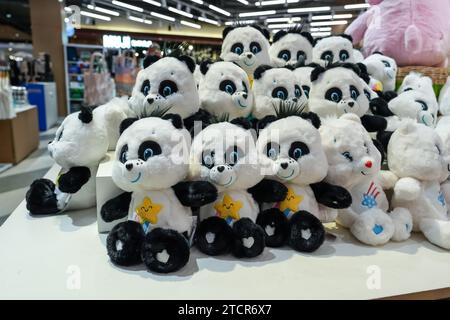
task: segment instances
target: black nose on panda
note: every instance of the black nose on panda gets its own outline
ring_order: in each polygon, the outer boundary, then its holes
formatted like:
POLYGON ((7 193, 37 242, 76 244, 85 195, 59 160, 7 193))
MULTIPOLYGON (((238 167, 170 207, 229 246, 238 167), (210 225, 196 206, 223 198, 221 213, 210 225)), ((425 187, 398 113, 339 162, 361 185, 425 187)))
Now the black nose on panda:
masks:
POLYGON ((348 104, 351 108, 352 107, 354 106, 354 102, 348 102, 348 104))
POLYGON ((154 99, 152 98, 148 98, 147 100, 149 104, 152 104, 154 101, 154 99))
POLYGON ((253 56, 253 54, 249 53, 247 55, 248 60, 249 58, 250 60, 253 56))
POLYGON ((127 163, 125 166, 128 171, 129 171, 133 169, 133 164, 131 163, 127 163))
POLYGON ((279 165, 283 168, 281 169, 287 169, 288 167, 288 163, 286 162, 282 163, 279 165))
POLYGON ((219 172, 223 172, 225 168, 224 166, 218 166, 217 169, 219 172))
POLYGON ((248 94, 246 93, 244 93, 243 96, 244 99, 247 99, 248 98, 248 94))

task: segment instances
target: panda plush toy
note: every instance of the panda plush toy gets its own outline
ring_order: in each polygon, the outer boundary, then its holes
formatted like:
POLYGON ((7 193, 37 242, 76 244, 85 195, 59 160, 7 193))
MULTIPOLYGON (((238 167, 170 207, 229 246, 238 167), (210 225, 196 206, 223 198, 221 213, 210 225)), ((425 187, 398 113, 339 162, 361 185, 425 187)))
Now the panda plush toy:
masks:
MULTIPOLYGON (((304 113, 298 114, 295 109, 287 108, 283 104, 277 116, 268 116, 260 121, 257 148, 266 177, 265 182, 276 181, 284 185, 287 190, 286 196, 281 201, 272 201, 268 198, 261 196, 260 201, 263 210, 258 216, 257 223, 262 227, 266 234, 266 245, 272 247, 277 247, 287 244, 297 251, 306 252, 312 252, 319 248, 324 240, 325 231, 321 221, 326 222, 334 221, 336 217, 338 208, 345 208, 351 205, 351 195, 343 188, 322 182, 327 173, 328 166, 318 130, 320 126, 320 119, 314 113, 304 113)), ((265 194, 271 194, 267 190, 265 194)))
POLYGON ((377 52, 365 58, 362 62, 366 67, 369 75, 373 78, 381 82, 382 86, 381 90, 376 91, 394 91, 396 83, 396 77, 398 69, 395 60, 378 52, 377 52))
POLYGON ((281 102, 289 103, 297 108, 297 109, 302 110, 306 107, 308 100, 302 89, 302 85, 295 76, 291 68, 286 67, 280 68, 273 68, 267 65, 263 65, 255 69, 253 91, 255 98, 255 103, 253 112, 253 116, 257 119, 261 119, 269 115, 275 115, 277 108, 281 102))
POLYGON ((256 150, 255 141, 250 129, 251 125, 249 121, 243 118, 237 118, 229 122, 221 122, 212 124, 195 136, 191 149, 190 170, 190 177, 211 182, 218 189, 218 197, 216 201, 200 208, 200 223, 196 231, 196 244, 201 251, 209 255, 217 255, 231 251, 235 257, 254 257, 262 253, 265 246, 264 230, 255 223, 260 212, 258 201, 262 198, 275 201, 286 197, 286 189, 278 183, 262 183, 263 175, 256 150))
POLYGON ((202 109, 204 109, 214 116, 221 118, 225 117, 229 120, 241 117, 248 117, 252 111, 254 102, 253 95, 246 72, 236 64, 222 61, 211 64, 211 61, 204 61, 200 68, 203 75, 200 81, 199 88, 199 93, 202 109))
POLYGON ((349 208, 339 210, 337 220, 339 224, 349 229, 354 236, 363 243, 370 245, 381 245, 386 243, 390 240, 401 241, 408 239, 412 228, 412 219, 408 209, 397 207, 388 213, 389 205, 386 195, 383 190, 383 186, 378 178, 381 167, 381 155, 372 141, 371 137, 361 124, 360 118, 353 114, 346 114, 338 118, 328 118, 322 121, 322 125, 319 130, 329 166, 326 181, 343 187, 351 192, 352 204, 349 208))
POLYGON ((251 25, 243 26, 238 25, 234 26, 228 26, 223 31, 223 40, 220 58, 225 61, 238 63, 237 64, 245 70, 250 79, 250 83, 252 83, 254 71, 261 65, 269 65, 270 63, 269 49, 270 45, 269 41, 270 35, 267 30, 257 25, 251 25))
POLYGON ((350 36, 343 34, 342 35, 338 35, 317 39, 315 45, 313 49, 313 53, 312 62, 319 64, 323 66, 327 66, 328 64, 340 62, 343 63, 355 63, 353 53, 354 47, 353 49, 352 39, 350 36))
POLYGON ((325 67, 319 66, 314 69, 311 74, 311 82, 312 84, 308 102, 309 110, 316 113, 321 117, 338 117, 347 113, 353 113, 360 117, 365 128, 370 132, 376 132, 386 130, 387 121, 382 117, 368 114, 370 103, 369 99, 371 95, 367 89, 367 86, 361 78, 361 70, 356 64, 348 63, 335 63, 325 67))
POLYGON ((166 114, 161 118, 152 114, 146 119, 125 119, 121 126, 122 133, 118 142, 112 169, 112 178, 115 184, 125 192, 105 203, 101 209, 101 217, 108 223, 128 216, 128 221, 120 222, 109 232, 107 239, 107 253, 114 264, 125 266, 133 265, 143 262, 148 270, 161 273, 175 272, 188 262, 190 251, 189 239, 192 235, 193 222, 191 207, 198 207, 216 199, 217 193, 214 187, 208 182, 186 182, 189 165, 189 151, 191 140, 189 132, 184 128, 180 115, 166 114))
POLYGON ((269 50, 269 54, 271 59, 271 65, 275 67, 283 67, 286 65, 295 66, 299 61, 308 64, 312 62, 312 52, 314 44, 314 40, 309 32, 302 32, 301 26, 296 26, 286 30, 280 30, 273 36, 272 43, 269 50))
POLYGON ((308 98, 309 100, 309 96, 311 88, 311 73, 315 68, 319 66, 318 64, 312 63, 306 65, 301 63, 297 63, 294 70, 293 70, 297 80, 300 83, 304 93, 307 99, 308 98))
POLYGON ((412 121, 408 121, 400 126, 392 135, 388 144, 388 161, 389 169, 395 178, 391 182, 393 189, 392 206, 397 207, 406 207, 410 212, 413 219, 413 231, 423 233, 430 242, 445 249, 450 250, 450 223, 448 213, 448 204, 449 194, 443 193, 449 189, 442 189, 440 184, 448 178, 450 169, 450 157, 442 140, 433 128, 412 121))
POLYGON ((26 194, 26 206, 31 215, 57 214, 67 210, 75 210, 93 207, 96 203, 95 180, 98 165, 107 152, 109 144, 108 132, 104 122, 103 115, 94 113, 90 108, 82 107, 80 112, 68 115, 57 130, 54 140, 49 143, 48 148, 50 155, 61 168, 61 172, 56 182, 45 179, 38 179, 33 182, 26 194))
POLYGON ((422 74, 418 72, 412 71, 403 79, 402 83, 396 92, 399 94, 406 91, 415 90, 421 91, 430 95, 433 93, 434 95, 433 83, 431 78, 422 74))

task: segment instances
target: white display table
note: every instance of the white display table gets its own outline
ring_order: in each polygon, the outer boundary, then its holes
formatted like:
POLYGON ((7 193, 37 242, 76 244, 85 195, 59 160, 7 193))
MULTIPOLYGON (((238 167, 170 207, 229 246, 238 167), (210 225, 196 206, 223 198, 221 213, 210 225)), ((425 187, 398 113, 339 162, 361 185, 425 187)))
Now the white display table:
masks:
MULTIPOLYGON (((403 243, 391 243, 381 248, 368 247, 356 242, 345 230, 331 229, 337 236, 336 240, 331 238, 314 254, 301 254, 288 249, 266 249, 263 255, 254 260, 238 260, 230 256, 216 258, 206 257, 193 249, 190 261, 184 269, 177 273, 169 275, 160 275, 149 273, 141 266, 133 268, 120 268, 111 264, 106 253, 105 244, 106 234, 98 234, 95 209, 73 212, 59 216, 32 218, 28 214, 23 201, 0 229, 0 298, 71 299, 102 299, 106 298, 141 299, 339 299, 355 298, 359 299, 388 297, 428 291, 407 297, 450 297, 450 253, 431 245, 420 234, 403 243)), ((60 168, 53 166, 46 178, 54 178, 60 168)))

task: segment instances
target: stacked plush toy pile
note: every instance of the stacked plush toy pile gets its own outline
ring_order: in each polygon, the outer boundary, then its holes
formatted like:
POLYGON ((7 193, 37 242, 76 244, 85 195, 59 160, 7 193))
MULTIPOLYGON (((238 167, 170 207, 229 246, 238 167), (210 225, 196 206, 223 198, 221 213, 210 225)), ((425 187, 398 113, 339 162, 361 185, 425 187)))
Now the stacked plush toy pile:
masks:
POLYGON ((144 263, 150 271, 166 273, 178 270, 187 263, 192 245, 209 256, 230 253, 237 257, 250 258, 260 255, 266 247, 288 246, 300 252, 313 252, 323 244, 326 232, 322 223, 335 221, 350 230, 357 239, 368 245, 382 245, 390 241, 405 241, 412 231, 422 232, 429 241, 450 250, 450 226, 447 203, 450 198, 450 185, 447 181, 450 169, 450 119, 449 90, 442 90, 439 109, 430 78, 411 73, 404 81, 398 92, 394 92, 397 67, 394 60, 380 53, 372 54, 362 61, 349 36, 334 36, 314 40, 309 33, 294 28, 276 33, 270 45, 268 32, 259 26, 235 26, 224 29, 221 62, 205 61, 198 67, 190 57, 179 55, 159 59, 147 58, 129 100, 116 99, 93 110, 86 108, 66 118, 49 147, 50 154, 64 170, 56 182, 40 179, 34 182, 27 194, 27 207, 32 215, 61 213, 65 210, 95 206, 95 173, 98 165, 108 149, 115 150, 112 178, 123 193, 105 203, 101 209, 102 218, 107 222, 118 221, 107 237, 107 253, 115 264, 123 266, 144 263), (393 197, 389 201, 385 191, 393 189, 393 197), (384 157, 389 170, 381 170, 384 157))

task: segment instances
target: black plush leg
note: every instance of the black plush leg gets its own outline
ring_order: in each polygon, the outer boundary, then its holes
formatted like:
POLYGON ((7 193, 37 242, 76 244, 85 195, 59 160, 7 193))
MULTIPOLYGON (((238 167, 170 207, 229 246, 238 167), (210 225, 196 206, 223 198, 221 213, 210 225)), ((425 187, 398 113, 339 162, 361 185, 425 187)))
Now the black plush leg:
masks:
POLYGON ((190 254, 190 250, 188 242, 186 238, 175 230, 156 228, 146 234, 141 253, 142 260, 149 271, 164 273, 174 272, 182 268, 188 262, 190 254))
POLYGON ((38 179, 33 182, 30 187, 26 194, 26 207, 32 215, 38 215, 55 214, 60 211, 57 207, 57 200, 55 192, 55 184, 51 181, 47 179, 38 179))
POLYGON ((141 225, 134 221, 126 221, 118 224, 109 232, 107 239, 107 252, 112 262, 118 265, 127 266, 134 265, 140 263, 141 259, 140 255, 141 251, 141 247, 144 240, 145 234, 141 225))
POLYGON ((316 217, 308 212, 304 211, 299 211, 291 217, 289 223, 289 227, 290 227, 288 239, 289 245, 294 249, 301 252, 312 252, 316 250, 323 244, 325 237, 325 230, 320 220, 316 217))
POLYGON ((264 230, 258 225, 254 223, 248 218, 241 218, 240 220, 236 221, 233 225, 234 238, 232 252, 234 256, 239 257, 244 257, 248 258, 255 257, 259 255, 263 252, 265 245, 265 237, 264 230))
POLYGON ((226 253, 230 251, 232 245, 233 237, 233 233, 231 228, 224 219, 217 217, 210 217, 202 221, 201 221, 196 231, 195 240, 196 244, 200 251, 208 255, 213 256, 226 253))
POLYGON ((272 208, 261 212, 258 216, 256 222, 265 232, 265 242, 268 247, 278 247, 282 246, 285 242, 288 234, 289 228, 288 221, 286 217, 278 208, 272 208))

